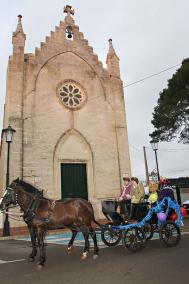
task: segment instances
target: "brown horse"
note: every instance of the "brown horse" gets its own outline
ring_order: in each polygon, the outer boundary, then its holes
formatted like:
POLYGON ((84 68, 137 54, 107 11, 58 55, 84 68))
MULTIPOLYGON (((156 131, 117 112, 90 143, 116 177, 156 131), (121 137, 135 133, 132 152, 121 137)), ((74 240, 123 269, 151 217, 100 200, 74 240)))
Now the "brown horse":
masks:
POLYGON ((78 231, 82 231, 85 241, 85 245, 84 250, 81 256, 81 260, 87 258, 89 251, 89 233, 94 241, 94 258, 98 257, 99 248, 97 243, 96 234, 92 226, 93 222, 99 225, 99 223, 95 220, 94 213, 91 203, 85 200, 77 198, 73 199, 60 200, 56 201, 41 197, 35 194, 28 192, 30 185, 18 179, 12 182, 5 193, 0 205, 3 210, 7 209, 11 205, 19 205, 24 214, 23 218, 27 224, 30 232, 32 244, 32 252, 29 257, 29 261, 34 261, 36 254, 37 254, 36 241, 37 240, 40 252, 38 267, 42 268, 46 260, 44 241, 47 230, 62 228, 68 227, 72 232, 72 237, 68 245, 68 251, 71 251, 73 243, 78 231))

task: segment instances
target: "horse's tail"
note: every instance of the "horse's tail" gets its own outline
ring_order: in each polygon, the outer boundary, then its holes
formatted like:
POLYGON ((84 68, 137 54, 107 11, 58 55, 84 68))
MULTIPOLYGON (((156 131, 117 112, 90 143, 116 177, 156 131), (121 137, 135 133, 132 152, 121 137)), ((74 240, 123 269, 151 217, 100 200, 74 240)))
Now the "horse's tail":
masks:
POLYGON ((92 215, 91 218, 92 216, 92 222, 96 224, 99 228, 101 228, 101 224, 97 221, 96 221, 94 213, 94 210, 92 205, 91 202, 87 201, 87 202, 89 206, 88 209, 89 207, 92 215))

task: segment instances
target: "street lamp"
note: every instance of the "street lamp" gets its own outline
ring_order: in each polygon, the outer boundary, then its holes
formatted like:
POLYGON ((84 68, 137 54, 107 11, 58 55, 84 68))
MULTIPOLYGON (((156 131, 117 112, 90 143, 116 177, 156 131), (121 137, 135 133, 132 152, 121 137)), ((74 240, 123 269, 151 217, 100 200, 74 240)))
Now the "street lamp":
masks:
MULTIPOLYGON (((8 146, 7 153, 7 164, 6 181, 6 188, 8 188, 9 184, 9 171, 10 155, 10 144, 12 143, 13 137, 14 132, 17 132, 9 125, 8 127, 2 130, 2 135, 5 134, 7 146, 8 146)), ((8 214, 6 214, 4 223, 3 232, 3 236, 10 236, 10 229, 8 217, 8 214)), ((5 211, 8 212, 8 210, 5 211)))
POLYGON ((160 177, 158 163, 157 155, 158 145, 158 141, 152 141, 150 142, 152 147, 152 148, 155 153, 156 165, 157 170, 158 182, 160 179, 160 177))

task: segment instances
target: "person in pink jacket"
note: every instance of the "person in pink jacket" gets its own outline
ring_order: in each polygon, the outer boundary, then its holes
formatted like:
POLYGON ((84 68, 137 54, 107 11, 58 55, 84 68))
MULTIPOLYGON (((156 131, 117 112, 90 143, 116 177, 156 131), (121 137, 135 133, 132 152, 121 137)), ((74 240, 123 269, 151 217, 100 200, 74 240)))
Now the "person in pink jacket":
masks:
POLYGON ((128 206, 131 202, 131 197, 130 193, 132 188, 131 179, 128 177, 123 177, 123 180, 124 184, 122 190, 122 192, 118 200, 120 201, 120 212, 124 217, 125 218, 127 219, 128 217, 128 206))

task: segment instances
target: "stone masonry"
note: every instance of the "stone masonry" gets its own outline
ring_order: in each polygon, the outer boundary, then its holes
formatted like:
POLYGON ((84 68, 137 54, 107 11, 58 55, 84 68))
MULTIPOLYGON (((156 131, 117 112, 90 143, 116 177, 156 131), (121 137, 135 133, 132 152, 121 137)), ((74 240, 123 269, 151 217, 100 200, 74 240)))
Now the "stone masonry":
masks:
MULTIPOLYGON (((94 207, 96 218, 100 217, 101 199, 114 198, 119 195, 122 184, 122 177, 124 173, 130 175, 130 163, 123 86, 120 76, 119 59, 113 47, 111 38, 109 42, 109 50, 107 56, 107 69, 103 67, 97 56, 72 18, 74 13, 70 6, 66 6, 65 10, 66 14, 65 18, 46 39, 33 55, 25 53, 25 42, 26 38, 22 25, 22 16, 18 15, 18 25, 12 37, 13 53, 9 58, 7 74, 7 87, 4 116, 4 127, 11 125, 16 131, 11 148, 10 180, 19 177, 44 190, 48 198, 57 199, 61 197, 61 181, 60 166, 62 162, 80 163, 84 162, 87 166, 87 178, 88 196, 94 207), (60 89, 65 83, 75 85, 75 99, 66 98, 65 93, 60 96, 60 89), (77 96, 78 88, 81 92, 77 96)), ((0 189, 5 189, 6 169, 6 142, 2 140, 0 162, 0 189)))

